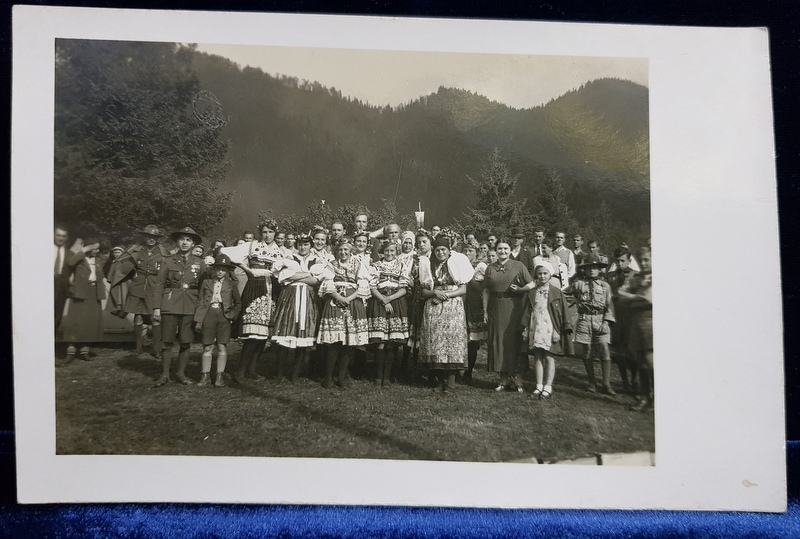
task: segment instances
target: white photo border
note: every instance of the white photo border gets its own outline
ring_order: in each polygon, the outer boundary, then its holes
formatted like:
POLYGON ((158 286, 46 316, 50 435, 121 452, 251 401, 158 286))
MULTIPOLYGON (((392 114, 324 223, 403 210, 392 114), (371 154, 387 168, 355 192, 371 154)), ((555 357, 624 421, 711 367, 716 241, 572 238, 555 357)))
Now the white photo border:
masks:
POLYGON ((202 502, 502 507, 593 508, 785 511, 786 505, 783 365, 777 205, 767 29, 725 29, 495 21, 97 9, 15 6, 13 13, 12 207, 13 325, 18 491, 21 503, 78 502, 202 502), (599 467, 445 462, 229 457, 123 456, 68 456, 55 454, 55 400, 51 329, 41 313, 50 313, 49 265, 51 249, 44 249, 52 233, 53 132, 54 46, 56 38, 487 53, 648 58, 649 64, 652 235, 655 253, 656 431, 657 463, 655 467, 599 467), (756 287, 744 276, 752 260, 760 286, 756 287), (753 256, 752 245, 769 256, 753 256))

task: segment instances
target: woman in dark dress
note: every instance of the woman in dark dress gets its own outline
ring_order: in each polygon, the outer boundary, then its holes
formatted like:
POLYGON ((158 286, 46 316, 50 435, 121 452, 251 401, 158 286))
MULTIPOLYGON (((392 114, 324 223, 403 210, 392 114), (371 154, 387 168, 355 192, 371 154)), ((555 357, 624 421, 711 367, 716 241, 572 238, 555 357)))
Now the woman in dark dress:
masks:
POLYGON ((496 247, 498 260, 487 267, 484 280, 484 286, 488 293, 484 295, 488 320, 488 371, 500 373, 500 383, 494 390, 499 391, 515 388, 519 392, 523 391, 522 385, 517 375, 519 350, 522 343, 521 332, 521 323, 524 305, 523 300, 524 294, 533 288, 534 282, 528 270, 523 263, 510 259, 511 249, 507 242, 499 242, 496 247))

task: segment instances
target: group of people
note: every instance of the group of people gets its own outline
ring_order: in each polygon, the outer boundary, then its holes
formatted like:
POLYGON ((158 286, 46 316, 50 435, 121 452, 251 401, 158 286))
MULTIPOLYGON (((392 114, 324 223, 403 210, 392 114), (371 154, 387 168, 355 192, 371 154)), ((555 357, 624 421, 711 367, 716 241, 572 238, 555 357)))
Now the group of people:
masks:
POLYGON ((126 249, 119 247, 103 269, 98 259, 98 242, 90 238, 66 250, 67 232, 62 226, 55 229, 56 329, 68 295, 70 299, 62 329, 68 348, 62 366, 78 358, 89 360, 89 343, 101 341, 100 303, 105 297, 104 276, 109 281, 111 301, 120 316, 133 312, 137 351, 142 353, 144 328, 152 328, 154 355, 161 358, 162 371, 154 386, 170 383, 173 343, 179 341, 176 380, 185 385, 196 383, 185 376, 190 346, 198 332, 203 343, 200 386, 224 386, 228 345, 234 336, 242 343, 241 357, 232 376, 237 383, 260 377, 256 371, 257 359, 267 346, 276 346, 278 378, 296 380, 313 357, 324 387, 348 386, 353 358, 374 357, 376 385, 389 385, 395 365, 411 378, 422 379, 448 393, 458 376, 470 384, 480 348, 486 342, 489 371, 499 374, 496 391, 525 392, 520 377, 532 358, 536 385, 529 395, 542 400, 553 396, 556 356, 575 355, 585 363, 588 391, 615 395, 610 380, 612 356, 618 363, 624 390, 638 393, 637 410, 653 409, 651 259, 649 244, 633 253, 623 244, 614 250, 611 265, 593 240, 583 252, 581 235, 573 235, 573 249, 565 247, 566 233, 557 230, 550 241, 541 229, 534 230, 532 246, 525 245, 523 229, 513 228, 507 239, 490 234, 481 242, 472 234, 457 235, 446 229, 404 231, 395 223, 370 232, 366 214, 354 217, 351 234, 346 235, 344 222, 314 228, 308 233, 285 233, 272 219, 259 224, 258 238, 248 232, 232 246, 216 241, 208 257, 200 247, 203 239, 189 227, 169 234, 175 249, 167 250, 160 230, 152 224, 139 231, 140 241, 126 249), (217 366, 212 380, 213 348, 217 348, 217 366), (601 368, 599 383, 595 371, 596 358, 601 368))

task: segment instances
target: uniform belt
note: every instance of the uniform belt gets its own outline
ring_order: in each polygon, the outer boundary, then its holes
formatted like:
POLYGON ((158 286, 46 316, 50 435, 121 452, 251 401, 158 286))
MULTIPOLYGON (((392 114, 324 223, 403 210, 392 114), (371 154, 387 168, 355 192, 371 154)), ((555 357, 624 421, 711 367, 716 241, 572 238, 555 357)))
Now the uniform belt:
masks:
POLYGON ((221 302, 212 302, 211 304, 210 302, 210 307, 215 308, 219 308, 223 305, 222 304, 221 302))
POLYGON ((89 281, 89 286, 96 286, 96 281, 89 281))
POLYGON ((183 284, 179 286, 168 286, 165 288, 170 289, 184 289, 197 290, 199 285, 195 284, 183 284))

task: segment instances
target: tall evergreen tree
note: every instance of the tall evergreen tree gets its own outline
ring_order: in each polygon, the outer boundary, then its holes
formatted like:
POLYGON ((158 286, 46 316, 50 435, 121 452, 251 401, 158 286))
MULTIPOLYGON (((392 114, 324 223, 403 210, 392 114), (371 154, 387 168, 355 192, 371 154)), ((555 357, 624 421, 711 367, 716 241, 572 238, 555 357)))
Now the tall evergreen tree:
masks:
POLYGON ((511 176, 506 162, 497 146, 489 154, 487 163, 481 168, 479 180, 467 176, 475 189, 477 198, 476 204, 467 208, 463 215, 471 230, 481 235, 492 233, 500 235, 507 234, 512 226, 521 226, 523 222, 523 213, 527 199, 515 197, 519 175, 511 176))
POLYGON ((604 199, 594 213, 593 212, 590 228, 594 238, 600 243, 602 253, 610 254, 618 245, 620 240, 618 230, 619 228, 610 207, 604 199))
POLYGON ((577 229, 577 223, 568 204, 566 193, 557 169, 551 168, 547 170, 543 187, 536 199, 538 210, 536 217, 537 224, 543 227, 547 235, 551 236, 557 231, 562 231, 568 234, 575 233, 577 229))
POLYGON ((229 171, 226 156, 229 144, 220 137, 225 118, 220 105, 212 95, 202 93, 191 64, 193 48, 165 43, 115 42, 88 40, 57 40, 55 79, 55 142, 54 175, 55 217, 82 232, 124 236, 136 228, 152 223, 174 230, 189 225, 204 235, 224 219, 229 209, 231 194, 219 192, 219 187, 229 171))

